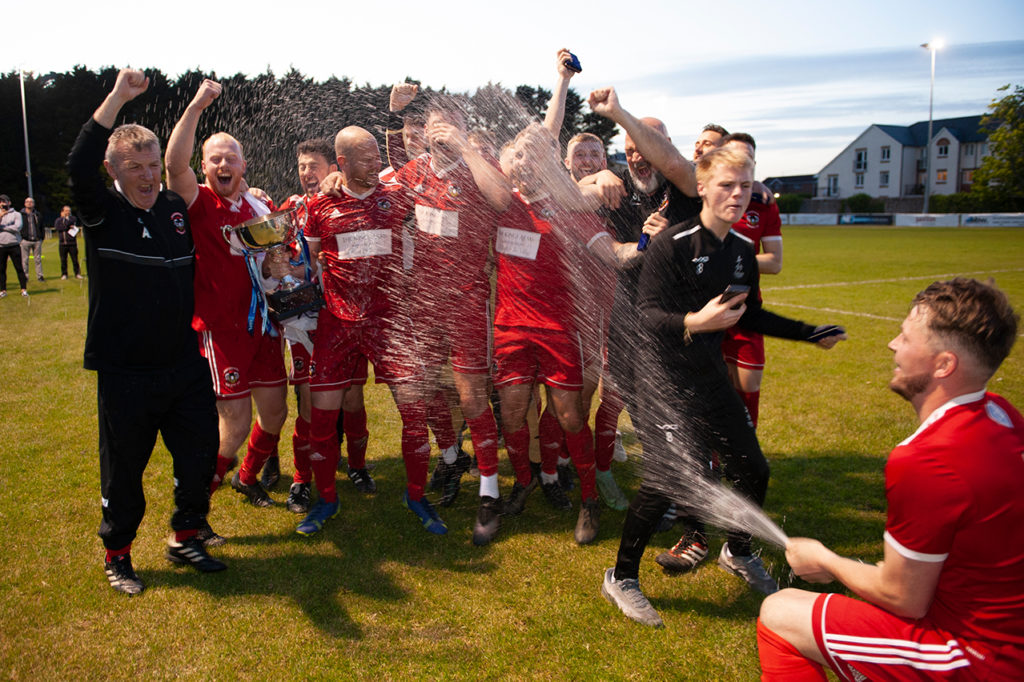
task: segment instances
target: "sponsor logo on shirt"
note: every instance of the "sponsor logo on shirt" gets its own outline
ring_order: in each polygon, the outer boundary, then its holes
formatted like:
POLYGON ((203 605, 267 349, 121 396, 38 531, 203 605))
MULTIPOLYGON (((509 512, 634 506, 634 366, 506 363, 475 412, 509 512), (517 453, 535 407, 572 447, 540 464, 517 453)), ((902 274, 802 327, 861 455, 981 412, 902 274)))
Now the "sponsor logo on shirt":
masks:
POLYGON ((692 262, 696 264, 696 274, 701 275, 704 270, 704 266, 709 260, 709 256, 701 256, 692 259, 692 262))

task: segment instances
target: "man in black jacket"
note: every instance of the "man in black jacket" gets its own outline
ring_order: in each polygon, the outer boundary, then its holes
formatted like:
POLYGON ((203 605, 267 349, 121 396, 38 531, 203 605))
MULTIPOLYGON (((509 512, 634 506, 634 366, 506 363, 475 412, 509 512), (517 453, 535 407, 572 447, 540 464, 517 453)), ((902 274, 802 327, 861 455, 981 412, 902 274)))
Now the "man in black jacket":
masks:
POLYGON ((73 267, 74 274, 77 279, 83 279, 81 274, 78 255, 77 236, 78 229, 75 218, 72 214, 70 206, 64 205, 60 215, 55 221, 54 230, 58 238, 61 267, 61 279, 65 281, 68 277, 68 257, 70 256, 73 267))
MULTIPOLYGON (((629 617, 647 625, 660 626, 663 621, 640 590, 638 582, 639 564, 648 540, 671 502, 669 496, 704 488, 691 483, 717 451, 724 471, 736 492, 758 506, 763 505, 770 472, 744 405, 730 383, 720 348, 725 330, 737 324, 753 331, 795 340, 805 340, 829 349, 846 336, 841 326, 815 327, 773 314, 760 306, 758 263, 750 241, 730 229, 749 204, 753 175, 753 158, 736 149, 719 149, 703 155, 696 167, 697 190, 703 201, 699 216, 667 229, 653 241, 645 259, 639 285, 640 322, 645 334, 637 375, 637 395, 645 396, 640 411, 645 462, 644 480, 627 513, 615 568, 607 568, 602 589, 603 595, 629 617), (727 292, 739 287, 744 291, 729 299, 727 292)), ((749 533, 731 529, 718 561, 723 569, 746 580, 753 588, 770 595, 779 588, 759 559, 751 553, 749 533)))
POLYGON ((123 105, 144 92, 150 82, 141 71, 125 69, 119 73, 113 90, 82 128, 68 160, 72 194, 86 232, 86 258, 90 274, 88 327, 84 368, 97 371, 102 518, 99 534, 106 548, 105 571, 113 589, 132 595, 145 588, 133 569, 129 553, 146 506, 142 478, 159 431, 173 459, 176 507, 170 522, 175 535, 168 541, 167 560, 206 572, 224 570, 225 564, 207 555, 198 532, 204 528, 219 437, 215 402, 209 370, 199 353, 197 336, 191 327, 193 304, 193 244, 186 205, 177 194, 161 189, 162 160, 159 142, 153 133, 140 125, 123 125, 110 132, 123 105), (108 189, 97 168, 101 159, 115 186, 108 189))

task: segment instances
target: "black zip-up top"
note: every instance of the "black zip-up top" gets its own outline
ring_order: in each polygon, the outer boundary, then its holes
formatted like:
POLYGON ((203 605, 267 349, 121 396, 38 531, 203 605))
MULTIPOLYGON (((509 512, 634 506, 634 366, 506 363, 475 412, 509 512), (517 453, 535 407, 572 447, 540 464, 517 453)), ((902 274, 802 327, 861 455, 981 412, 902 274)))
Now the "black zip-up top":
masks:
POLYGON ((763 308, 760 300, 758 267, 752 242, 731 229, 722 241, 696 217, 667 229, 652 241, 643 263, 639 293, 642 324, 650 338, 658 365, 668 371, 672 381, 697 382, 720 379, 728 375, 720 350, 725 331, 695 334, 690 341, 685 339, 685 314, 699 311, 712 299, 722 294, 729 284, 748 285, 750 290, 745 302, 747 308, 737 324, 743 328, 768 335, 797 340, 808 340, 815 327, 773 313, 763 308))
POLYGON ((68 159, 72 197, 84 227, 89 280, 89 312, 84 365, 86 369, 123 372, 162 371, 201 361, 196 333, 191 326, 193 307, 194 247, 185 203, 177 193, 162 189, 154 206, 147 211, 134 207, 116 188, 107 188, 100 170, 110 132, 91 118, 82 128, 68 159))

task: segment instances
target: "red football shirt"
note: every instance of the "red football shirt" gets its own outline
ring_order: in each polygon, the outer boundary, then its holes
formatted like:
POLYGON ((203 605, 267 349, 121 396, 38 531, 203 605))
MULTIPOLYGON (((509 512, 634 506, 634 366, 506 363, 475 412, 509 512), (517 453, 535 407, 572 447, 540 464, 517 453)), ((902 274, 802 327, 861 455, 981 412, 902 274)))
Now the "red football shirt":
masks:
POLYGON ((478 187, 469 169, 462 160, 447 168, 438 168, 432 155, 425 154, 410 161, 395 172, 395 179, 415 194, 416 234, 413 273, 420 292, 437 293, 438 300, 451 305, 450 293, 477 291, 488 292, 490 287, 487 267, 496 214, 478 187))
POLYGON ((598 236, 609 233, 594 214, 570 212, 560 208, 548 198, 528 203, 517 192, 513 192, 513 200, 505 211, 499 215, 495 247, 498 265, 496 325, 559 330, 577 330, 577 306, 584 305, 589 295, 587 283, 594 262, 587 250, 598 236))
POLYGON ((242 253, 228 244, 223 235, 222 226, 234 226, 259 215, 253 206, 257 200, 245 194, 234 204, 221 197, 207 186, 200 184, 196 198, 188 208, 196 250, 194 287, 195 291, 195 309, 192 326, 198 331, 214 329, 246 329, 252 291, 252 283, 242 253))
POLYGON ((733 230, 749 239, 754 243, 755 253, 762 253, 762 242, 766 241, 781 240, 781 220, 777 204, 766 204, 751 201, 743 217, 732 226, 733 230))
POLYGON ((328 310, 342 321, 356 322, 387 315, 391 310, 400 286, 399 278, 402 273, 402 233, 404 219, 412 204, 411 197, 401 185, 379 184, 372 192, 361 197, 350 194, 346 189, 340 198, 319 194, 312 200, 305 234, 310 244, 318 244, 326 260, 323 277, 325 297, 328 310))
POLYGON ((954 399, 931 414, 914 434, 891 451, 886 467, 887 518, 885 539, 900 554, 914 561, 944 561, 927 620, 957 635, 1000 644, 1024 645, 1024 460, 1024 421, 1016 409, 1000 396, 982 391, 954 399))

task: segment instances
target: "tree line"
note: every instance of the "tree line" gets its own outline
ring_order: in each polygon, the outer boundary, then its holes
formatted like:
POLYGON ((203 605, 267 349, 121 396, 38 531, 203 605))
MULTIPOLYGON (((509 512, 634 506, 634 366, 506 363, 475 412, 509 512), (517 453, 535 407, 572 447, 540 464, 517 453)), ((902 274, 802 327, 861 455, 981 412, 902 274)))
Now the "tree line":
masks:
MULTIPOLYGON (((295 147, 302 140, 319 137, 331 140, 340 127, 356 124, 374 132, 382 144, 391 84, 359 86, 345 77, 318 82, 294 69, 278 77, 270 71, 251 77, 239 73, 226 78, 193 69, 172 80, 157 69, 145 69, 151 81, 148 91, 122 108, 118 123, 138 123, 154 130, 164 146, 174 126, 204 78, 210 77, 224 84, 224 94, 202 117, 197 135, 198 141, 222 129, 240 140, 249 164, 248 183, 265 189, 277 199, 299 191, 295 166, 295 147)), ((33 192, 45 219, 53 220, 62 205, 70 203, 65 162, 80 128, 112 88, 119 69, 109 66, 96 72, 79 65, 66 73, 25 74, 24 85, 33 192)), ((521 85, 512 90, 492 82, 469 94, 423 88, 410 109, 423 105, 435 91, 462 99, 468 113, 468 126, 488 129, 501 145, 529 122, 543 117, 552 92, 539 86, 521 85)), ((0 75, 0 193, 8 194, 17 208, 28 193, 25 161, 19 72, 0 75)), ((611 121, 587 111, 580 95, 570 88, 560 137, 563 147, 576 132, 592 132, 602 139, 607 149, 617 130, 611 121)), ((193 166, 198 170, 198 144, 193 166)))

